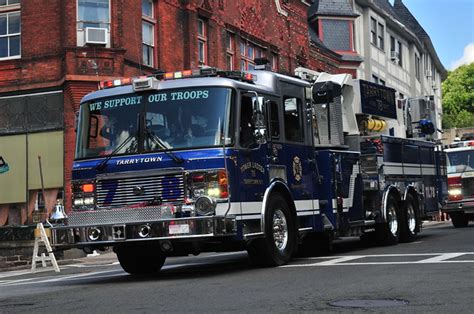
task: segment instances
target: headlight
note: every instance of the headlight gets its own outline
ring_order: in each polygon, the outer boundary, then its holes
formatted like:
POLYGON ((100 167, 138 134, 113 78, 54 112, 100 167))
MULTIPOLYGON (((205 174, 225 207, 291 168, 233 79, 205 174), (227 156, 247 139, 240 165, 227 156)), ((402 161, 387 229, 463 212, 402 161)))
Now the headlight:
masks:
POLYGON ((74 210, 85 210, 93 208, 95 205, 95 183, 90 181, 77 181, 72 183, 73 200, 73 204, 74 210))
POLYGON ((84 199, 82 198, 75 198, 74 201, 74 206, 80 206, 84 205, 84 199))
POLYGON ((462 190, 460 189, 449 189, 448 191, 449 195, 455 196, 460 195, 462 194, 462 190))
POLYGON ((93 205, 94 203, 94 197, 85 197, 83 201, 84 205, 93 205))
POLYGON ((200 197, 207 196, 218 199, 227 199, 229 196, 228 179, 226 171, 222 169, 217 170, 206 172, 196 172, 190 173, 188 178, 189 196, 194 199, 196 199, 200 197))

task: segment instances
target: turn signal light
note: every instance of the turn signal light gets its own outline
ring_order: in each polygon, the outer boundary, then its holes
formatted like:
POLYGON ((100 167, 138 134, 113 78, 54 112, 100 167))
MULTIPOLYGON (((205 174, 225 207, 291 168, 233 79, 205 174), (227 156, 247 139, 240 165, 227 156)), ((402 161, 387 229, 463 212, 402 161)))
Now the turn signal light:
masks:
POLYGON ((90 193, 94 192, 94 184, 83 184, 82 187, 82 191, 86 193, 90 193))

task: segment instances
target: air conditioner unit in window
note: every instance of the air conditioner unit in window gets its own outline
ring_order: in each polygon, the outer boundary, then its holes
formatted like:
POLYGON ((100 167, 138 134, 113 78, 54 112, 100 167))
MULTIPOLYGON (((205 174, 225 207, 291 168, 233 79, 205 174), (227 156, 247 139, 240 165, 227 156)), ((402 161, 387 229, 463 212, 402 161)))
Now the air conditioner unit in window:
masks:
POLYGON ((390 59, 395 62, 398 63, 399 59, 399 52, 395 51, 391 51, 390 54, 390 59))
POLYGON ((106 45, 107 43, 107 29, 105 28, 100 28, 88 27, 86 28, 85 29, 85 44, 95 44, 106 45))

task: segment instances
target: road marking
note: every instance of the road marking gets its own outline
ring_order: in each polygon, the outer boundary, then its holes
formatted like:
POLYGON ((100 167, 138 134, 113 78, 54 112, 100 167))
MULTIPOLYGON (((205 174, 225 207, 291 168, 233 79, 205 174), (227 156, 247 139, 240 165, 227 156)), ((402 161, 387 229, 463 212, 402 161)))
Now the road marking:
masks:
POLYGON ((398 265, 421 264, 459 263, 474 263, 474 259, 461 259, 451 260, 463 256, 474 255, 474 252, 457 252, 455 253, 424 253, 402 254, 385 254, 363 255, 335 256, 315 257, 295 259, 299 264, 291 264, 280 266, 282 268, 287 268, 329 266, 352 266, 375 265, 398 265), (418 257, 422 258, 419 260, 409 261, 363 261, 363 259, 372 258, 408 257, 418 257), (320 262, 313 262, 316 260, 320 260, 320 262), (308 264, 303 262, 308 261, 308 264), (362 260, 360 261, 354 261, 356 260, 362 260), (430 257, 428 258, 423 258, 424 257, 430 257))
POLYGON ((110 271, 106 271, 86 273, 70 275, 61 276, 57 276, 51 277, 53 276, 44 277, 40 278, 36 277, 24 279, 11 280, 7 280, 1 283, 0 282, 0 287, 4 286, 23 285, 41 284, 48 283, 52 283, 62 281, 70 281, 75 280, 86 279, 86 277, 91 277, 90 279, 103 277, 106 274, 114 272, 121 272, 117 275, 124 275, 124 272, 121 270, 112 270, 110 271))
MULTIPOLYGON (((450 259, 458 257, 467 254, 465 253, 448 253, 444 254, 441 254, 441 255, 426 259, 416 262, 418 263, 436 263, 446 261, 450 259)), ((452 262, 454 261, 449 261, 452 262)))
POLYGON ((317 266, 329 266, 340 263, 346 262, 357 259, 363 258, 365 256, 343 256, 345 257, 341 257, 327 261, 316 263, 314 263, 319 265, 317 266))

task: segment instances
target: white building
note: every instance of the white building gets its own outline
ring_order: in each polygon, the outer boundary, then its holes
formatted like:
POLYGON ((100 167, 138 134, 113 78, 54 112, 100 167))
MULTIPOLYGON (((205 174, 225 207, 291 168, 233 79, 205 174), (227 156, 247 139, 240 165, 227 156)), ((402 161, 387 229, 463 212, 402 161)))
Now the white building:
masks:
MULTIPOLYGON (((353 29, 350 45, 358 56, 362 58, 362 62, 357 70, 357 78, 369 81, 395 89, 397 102, 397 119, 387 119, 388 128, 393 135, 405 137, 406 132, 406 106, 410 107, 410 112, 413 122, 425 118, 432 120, 436 128, 441 128, 442 107, 441 96, 441 83, 447 74, 437 55, 429 36, 415 18, 400 0, 394 0, 393 6, 388 0, 315 0, 310 10, 310 25, 325 26, 324 21, 330 20, 339 21, 347 21, 353 29), (355 15, 348 17, 347 9, 351 9, 355 15), (341 16, 338 12, 345 12, 341 16)), ((324 32, 325 37, 319 39, 324 43, 332 43, 342 37, 336 32, 332 34, 324 32)), ((440 134, 436 132, 433 138, 441 138, 440 134)))

